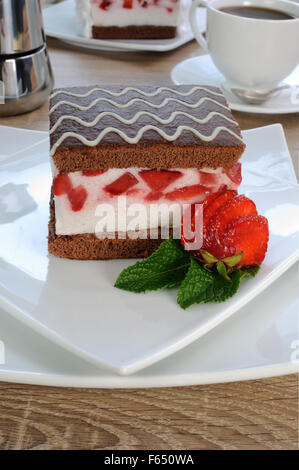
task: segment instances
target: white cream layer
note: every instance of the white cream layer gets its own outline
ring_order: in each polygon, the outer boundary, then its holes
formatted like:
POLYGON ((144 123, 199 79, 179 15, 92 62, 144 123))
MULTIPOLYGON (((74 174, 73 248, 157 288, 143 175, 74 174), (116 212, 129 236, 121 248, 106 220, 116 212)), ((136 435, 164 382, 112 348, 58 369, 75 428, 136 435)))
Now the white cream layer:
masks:
MULTIPOLYGON (((101 175, 89 177, 83 176, 81 172, 69 173, 73 188, 82 185, 86 190, 88 195, 83 208, 77 212, 73 211, 67 195, 55 196, 56 230, 57 235, 68 235, 112 231, 105 227, 99 228, 99 222, 103 220, 105 204, 112 206, 115 216, 115 220, 121 224, 115 230, 120 231, 136 230, 132 224, 137 221, 134 215, 138 209, 138 229, 143 230, 167 225, 169 220, 167 216, 170 205, 173 209, 170 224, 176 228, 180 226, 180 216, 184 204, 195 202, 202 202, 210 192, 216 192, 222 185, 226 185, 228 189, 237 189, 237 185, 233 183, 220 167, 216 170, 202 169, 202 171, 215 174, 217 183, 209 187, 209 191, 200 197, 196 195, 194 199, 172 201, 162 196, 158 201, 149 202, 143 199, 151 190, 139 175, 140 168, 121 169, 115 168, 109 170, 101 175), (103 188, 114 181, 128 170, 139 182, 132 188, 134 194, 126 195, 126 206, 119 205, 119 196, 110 196, 103 188), (153 205, 162 205, 158 218, 153 217, 153 205), (142 204, 139 208, 131 204, 142 204)), ((175 169, 183 173, 181 177, 168 186, 164 194, 183 187, 201 184, 199 170, 192 168, 190 169, 175 169)), ((53 176, 57 175, 57 169, 52 165, 53 176)))
POLYGON ((98 7, 103 0, 77 0, 77 9, 79 20, 83 28, 85 36, 90 37, 92 26, 111 27, 109 26, 125 27, 133 25, 136 26, 177 26, 179 15, 179 2, 174 2, 171 0, 160 0, 157 6, 153 0, 148 0, 148 4, 147 8, 142 7, 138 0, 133 0, 133 8, 129 9, 123 8, 123 0, 113 0, 106 11, 98 7))

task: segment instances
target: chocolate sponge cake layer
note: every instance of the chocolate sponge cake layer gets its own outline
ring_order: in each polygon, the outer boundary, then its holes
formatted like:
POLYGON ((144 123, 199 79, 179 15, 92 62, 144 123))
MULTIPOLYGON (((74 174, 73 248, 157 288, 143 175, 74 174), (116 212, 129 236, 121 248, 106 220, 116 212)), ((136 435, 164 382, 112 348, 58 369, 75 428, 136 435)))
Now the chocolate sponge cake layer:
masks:
POLYGON ((55 210, 53 198, 50 203, 50 218, 49 223, 48 252, 56 256, 70 259, 83 260, 102 260, 128 258, 143 258, 152 254, 158 247, 162 241, 159 233, 158 239, 150 239, 148 233, 148 239, 131 239, 128 237, 125 239, 99 239, 93 234, 61 235, 56 235, 55 226, 55 210))
POLYGON ((245 148, 238 125, 233 116, 221 91, 217 87, 203 86, 163 86, 159 88, 150 86, 100 86, 80 87, 54 90, 50 102, 50 135, 51 155, 58 170, 65 173, 77 171, 135 167, 164 169, 171 168, 199 168, 208 167, 213 168, 230 166, 237 162, 245 148))
POLYGON ((154 26, 146 25, 144 26, 131 26, 123 27, 111 26, 107 27, 95 26, 92 27, 92 37, 95 39, 164 39, 173 38, 176 36, 177 28, 173 26, 154 26))
POLYGON ((243 152, 242 147, 232 148, 228 146, 223 146, 199 148, 195 148, 192 146, 177 147, 167 144, 161 144, 157 145, 142 145, 131 147, 112 147, 96 148, 87 147, 82 150, 73 148, 69 148, 59 151, 53 158, 56 166, 62 174, 77 171, 100 170, 108 168, 128 168, 133 167, 163 169, 180 168, 210 168, 215 169, 219 167, 229 167, 236 163, 240 158, 243 152))

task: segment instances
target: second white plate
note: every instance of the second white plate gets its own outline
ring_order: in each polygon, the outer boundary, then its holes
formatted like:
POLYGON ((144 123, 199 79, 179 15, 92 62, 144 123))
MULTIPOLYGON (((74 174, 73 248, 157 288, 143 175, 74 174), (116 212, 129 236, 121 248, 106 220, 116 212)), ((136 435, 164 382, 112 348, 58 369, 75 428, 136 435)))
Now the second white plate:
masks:
POLYGON ((299 307, 297 274, 298 266, 295 265, 263 293, 243 308, 238 316, 231 318, 199 340, 160 362, 130 376, 119 376, 110 371, 96 367, 69 353, 36 333, 19 322, 6 312, 0 310, 0 340, 3 344, 4 357, 0 358, 0 381, 54 386, 108 388, 164 387, 227 382, 262 378, 298 372, 298 311, 299 307))

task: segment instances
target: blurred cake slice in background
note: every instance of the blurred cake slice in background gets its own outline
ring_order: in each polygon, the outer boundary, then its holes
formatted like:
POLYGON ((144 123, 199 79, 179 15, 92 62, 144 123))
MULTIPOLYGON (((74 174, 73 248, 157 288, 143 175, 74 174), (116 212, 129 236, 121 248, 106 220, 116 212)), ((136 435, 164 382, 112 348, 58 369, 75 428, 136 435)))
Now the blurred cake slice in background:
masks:
POLYGON ((176 36, 180 10, 180 0, 77 0, 77 10, 80 23, 83 29, 84 36, 99 39, 163 39, 172 38, 176 36))

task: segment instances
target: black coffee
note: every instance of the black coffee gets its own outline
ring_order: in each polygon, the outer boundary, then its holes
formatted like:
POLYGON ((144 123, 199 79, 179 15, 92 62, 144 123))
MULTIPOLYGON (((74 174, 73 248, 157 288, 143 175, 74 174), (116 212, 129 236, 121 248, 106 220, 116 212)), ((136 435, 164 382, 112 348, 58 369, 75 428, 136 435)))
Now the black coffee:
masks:
POLYGON ((237 16, 254 19, 269 20, 286 20, 295 19, 295 17, 283 12, 276 10, 266 8, 241 6, 237 7, 231 6, 233 7, 224 7, 220 9, 220 11, 237 16))

